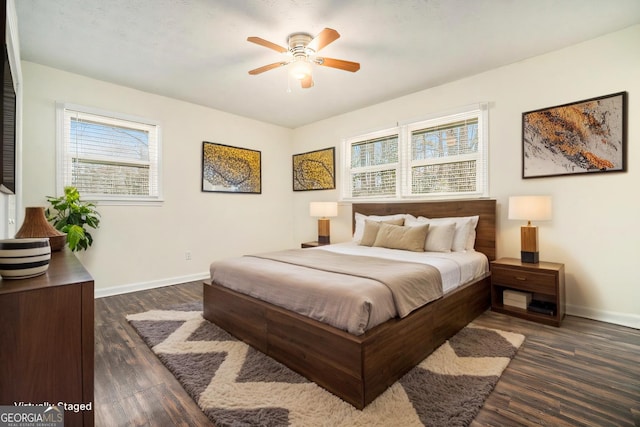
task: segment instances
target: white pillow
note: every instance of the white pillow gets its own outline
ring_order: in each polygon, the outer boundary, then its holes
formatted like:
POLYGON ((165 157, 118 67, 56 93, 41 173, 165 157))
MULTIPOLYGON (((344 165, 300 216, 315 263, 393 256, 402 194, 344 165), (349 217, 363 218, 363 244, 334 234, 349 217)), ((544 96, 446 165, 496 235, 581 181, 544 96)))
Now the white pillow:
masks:
POLYGON ((475 230, 478 222, 479 216, 470 216, 466 217, 457 217, 435 218, 428 219, 420 216, 418 219, 427 219, 432 226, 445 223, 452 222, 456 224, 452 247, 452 251, 459 252, 474 250, 476 234, 475 230))
POLYGON ((448 222, 434 221, 422 217, 414 220, 409 220, 405 219, 405 226, 409 226, 409 227, 421 225, 428 223, 429 227, 425 242, 425 251, 434 252, 451 252, 452 248, 454 235, 456 227, 456 223, 452 221, 448 222))
POLYGON ((397 214, 382 216, 373 215, 367 216, 356 212, 354 216, 355 218, 355 229, 353 237, 354 242, 360 243, 364 232, 365 223, 365 219, 369 219, 377 222, 388 220, 397 219, 416 218, 411 215, 407 214, 397 214))

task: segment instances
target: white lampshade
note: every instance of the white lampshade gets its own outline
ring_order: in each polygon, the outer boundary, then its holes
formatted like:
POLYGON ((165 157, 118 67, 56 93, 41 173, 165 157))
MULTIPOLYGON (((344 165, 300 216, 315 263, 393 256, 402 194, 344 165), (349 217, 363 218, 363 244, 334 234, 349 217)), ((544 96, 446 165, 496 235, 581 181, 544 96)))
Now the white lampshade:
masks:
POLYGON ((509 197, 508 218, 512 220, 541 221, 552 219, 552 201, 551 196, 514 196, 509 197))
POLYGON ((338 214, 338 206, 337 202, 310 202, 310 216, 315 217, 336 217, 338 214))

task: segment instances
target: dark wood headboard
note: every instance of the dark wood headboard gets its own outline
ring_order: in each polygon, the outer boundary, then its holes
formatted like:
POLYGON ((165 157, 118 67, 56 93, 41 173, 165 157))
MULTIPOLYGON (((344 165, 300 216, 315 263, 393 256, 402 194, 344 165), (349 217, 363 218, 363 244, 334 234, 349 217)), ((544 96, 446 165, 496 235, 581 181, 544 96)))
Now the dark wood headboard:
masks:
POLYGON ((355 212, 365 215, 387 215, 403 213, 430 218, 455 217, 480 215, 476 231, 475 250, 483 253, 491 260, 496 260, 496 199, 470 199, 468 200, 455 200, 424 202, 358 203, 352 203, 352 218, 353 230, 355 230, 355 212))

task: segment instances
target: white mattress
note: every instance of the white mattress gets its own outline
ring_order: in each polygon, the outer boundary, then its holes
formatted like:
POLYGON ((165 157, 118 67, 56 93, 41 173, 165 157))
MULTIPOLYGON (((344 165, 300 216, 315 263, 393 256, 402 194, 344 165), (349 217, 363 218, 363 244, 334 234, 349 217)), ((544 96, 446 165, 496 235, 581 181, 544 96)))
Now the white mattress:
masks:
POLYGON ((348 242, 307 249, 308 250, 323 250, 351 255, 370 256, 403 261, 428 264, 437 268, 442 275, 443 293, 449 292, 464 284, 481 277, 489 272, 489 263, 487 258, 483 253, 475 251, 455 252, 416 252, 378 247, 361 246, 354 242, 348 242))

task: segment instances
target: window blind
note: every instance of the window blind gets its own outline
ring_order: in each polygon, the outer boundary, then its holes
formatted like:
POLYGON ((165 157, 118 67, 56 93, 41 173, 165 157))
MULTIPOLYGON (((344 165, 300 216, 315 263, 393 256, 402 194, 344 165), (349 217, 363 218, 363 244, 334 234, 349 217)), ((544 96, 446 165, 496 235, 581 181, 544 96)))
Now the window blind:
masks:
POLYGON ((396 195, 398 185, 399 145, 399 138, 397 134, 367 139, 360 139, 349 142, 350 172, 350 187, 347 191, 354 197, 366 198, 371 197, 387 197, 396 195))
POLYGON ((160 193, 159 182, 159 127, 155 124, 103 114, 99 114, 65 106, 59 106, 62 110, 62 132, 61 163, 60 167, 63 186, 75 186, 83 196, 97 200, 110 200, 151 199, 158 198, 160 193))
POLYGON ((477 164, 480 159, 479 153, 478 122, 477 116, 453 122, 439 124, 411 131, 410 186, 411 195, 428 194, 454 194, 475 193, 478 189, 477 164))

